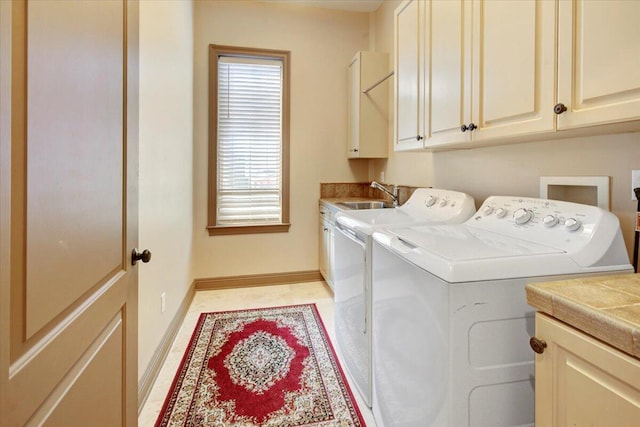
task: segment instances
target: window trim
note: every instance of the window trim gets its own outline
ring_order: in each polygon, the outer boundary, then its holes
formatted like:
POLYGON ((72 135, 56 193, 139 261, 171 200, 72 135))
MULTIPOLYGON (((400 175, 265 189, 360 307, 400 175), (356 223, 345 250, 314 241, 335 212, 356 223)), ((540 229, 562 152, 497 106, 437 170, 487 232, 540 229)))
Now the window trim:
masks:
POLYGON ((290 159, 289 155, 290 137, 290 51, 250 48, 209 44, 209 92, 208 101, 209 105, 208 116, 209 125, 208 186, 208 223, 206 228, 210 236, 221 235, 270 233, 288 232, 290 227, 290 178, 290 159), (281 60, 283 64, 282 113, 282 210, 281 224, 258 224, 223 226, 217 225, 217 158, 218 104, 217 100, 218 84, 218 55, 231 55, 261 57, 281 60))

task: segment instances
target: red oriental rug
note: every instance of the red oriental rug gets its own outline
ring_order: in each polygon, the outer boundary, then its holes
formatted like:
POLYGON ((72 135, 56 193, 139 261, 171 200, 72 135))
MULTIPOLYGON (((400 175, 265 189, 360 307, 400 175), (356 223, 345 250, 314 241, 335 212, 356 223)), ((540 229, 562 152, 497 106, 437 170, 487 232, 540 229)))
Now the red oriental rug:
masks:
POLYGON ((273 427, 298 426, 336 427, 366 426, 340 367, 315 304, 211 313, 202 313, 155 426, 273 427))

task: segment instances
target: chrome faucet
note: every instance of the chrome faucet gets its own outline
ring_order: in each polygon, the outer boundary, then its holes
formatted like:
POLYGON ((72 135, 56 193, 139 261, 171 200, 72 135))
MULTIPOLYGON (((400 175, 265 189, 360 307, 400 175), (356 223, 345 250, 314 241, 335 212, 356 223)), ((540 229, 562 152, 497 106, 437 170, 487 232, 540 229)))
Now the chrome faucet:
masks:
POLYGON ((393 207, 397 207, 398 205, 398 195, 399 189, 397 185, 393 185, 393 192, 389 191, 387 188, 375 181, 372 181, 370 187, 378 189, 382 191, 391 197, 393 202, 393 207))

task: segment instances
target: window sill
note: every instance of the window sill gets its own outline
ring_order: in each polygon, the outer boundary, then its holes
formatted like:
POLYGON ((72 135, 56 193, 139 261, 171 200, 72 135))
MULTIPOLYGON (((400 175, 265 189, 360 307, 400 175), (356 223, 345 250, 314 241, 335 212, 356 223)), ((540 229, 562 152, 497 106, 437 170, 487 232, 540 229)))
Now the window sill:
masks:
POLYGON ((288 232, 291 224, 289 223, 285 223, 281 224, 255 225, 233 226, 207 226, 209 236, 224 235, 256 234, 269 233, 281 233, 288 232))

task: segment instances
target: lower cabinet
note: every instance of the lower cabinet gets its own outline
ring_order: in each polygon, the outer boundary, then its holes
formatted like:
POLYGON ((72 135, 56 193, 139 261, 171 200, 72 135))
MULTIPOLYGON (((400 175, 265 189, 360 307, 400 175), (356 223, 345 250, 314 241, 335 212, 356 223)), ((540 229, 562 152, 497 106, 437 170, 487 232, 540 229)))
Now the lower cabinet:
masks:
POLYGON ((628 427, 640 425, 640 361, 551 317, 537 312, 536 317, 536 342, 531 345, 542 352, 536 355, 535 366, 535 404, 536 426, 547 427, 574 426, 609 427, 628 427))
POLYGON ((332 273, 333 269, 333 252, 334 226, 334 220, 335 212, 321 204, 320 209, 319 238, 319 269, 321 274, 333 291, 333 283, 332 273))

